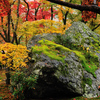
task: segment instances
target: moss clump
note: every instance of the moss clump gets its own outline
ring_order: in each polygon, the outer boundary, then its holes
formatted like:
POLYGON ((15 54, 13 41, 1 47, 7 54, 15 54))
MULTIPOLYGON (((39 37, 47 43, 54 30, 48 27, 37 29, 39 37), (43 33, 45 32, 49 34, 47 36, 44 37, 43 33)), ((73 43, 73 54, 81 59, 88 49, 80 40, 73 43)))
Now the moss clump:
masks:
POLYGON ((89 52, 85 53, 85 54, 82 52, 77 51, 73 50, 73 53, 74 51, 79 58, 82 64, 82 65, 86 71, 90 73, 95 77, 96 77, 95 71, 97 70, 98 60, 98 56, 94 55, 96 54, 92 54, 89 52))
POLYGON ((96 77, 95 71, 97 70, 98 62, 98 56, 95 55, 95 53, 91 53, 90 51, 86 52, 87 51, 83 52, 83 51, 72 50, 68 48, 61 45, 60 45, 48 40, 44 40, 44 39, 37 42, 42 45, 40 46, 34 45, 36 46, 32 47, 32 52, 35 53, 41 54, 42 53, 46 55, 52 59, 59 60, 57 61, 62 61, 64 63, 66 62, 64 60, 66 56, 65 57, 64 52, 68 51, 69 52, 74 52, 79 58, 82 64, 82 65, 86 71, 90 73, 95 77, 96 77))
POLYGON ((87 61, 87 64, 84 60, 82 63, 82 65, 86 71, 90 73, 96 78, 96 76, 95 72, 97 69, 97 67, 93 62, 89 63, 87 61))
POLYGON ((32 47, 32 52, 35 53, 41 54, 42 53, 46 55, 52 59, 59 60, 57 61, 62 61, 64 64, 65 55, 63 55, 63 52, 66 51, 71 51, 71 50, 61 45, 60 45, 48 40, 41 40, 37 42, 41 44, 41 46, 36 46, 32 47))
POLYGON ((83 78, 84 83, 88 84, 90 87, 92 84, 92 80, 89 78, 83 78))

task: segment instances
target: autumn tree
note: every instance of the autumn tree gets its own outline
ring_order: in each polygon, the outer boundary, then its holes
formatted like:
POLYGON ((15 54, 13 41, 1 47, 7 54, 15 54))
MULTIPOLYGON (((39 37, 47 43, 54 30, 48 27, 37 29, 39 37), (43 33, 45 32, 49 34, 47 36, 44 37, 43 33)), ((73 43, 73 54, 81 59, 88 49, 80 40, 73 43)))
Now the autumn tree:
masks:
POLYGON ((0 44, 0 61, 2 65, 6 67, 6 84, 10 84, 10 69, 15 70, 21 70, 21 68, 26 67, 27 67, 27 64, 26 63, 28 60, 29 59, 28 54, 29 51, 28 51, 26 46, 19 45, 15 45, 10 43, 6 43, 4 44, 0 44))
MULTIPOLYGON (((91 18, 95 18, 96 20, 97 13, 90 11, 82 11, 82 17, 84 21, 87 21, 91 19, 91 18)), ((100 6, 99 4, 100 4, 99 0, 82 0, 82 5, 91 5, 100 6)))
POLYGON ((10 0, 10 2, 6 0, 1 0, 1 5, 2 3, 1 7, 2 11, 1 12, 3 13, 0 13, 1 19, 1 26, 0 35, 5 42, 7 42, 19 44, 21 39, 24 36, 22 35, 18 35, 18 27, 20 27, 21 26, 23 22, 28 21, 33 21, 43 19, 49 19, 51 18, 52 20, 55 15, 53 12, 54 11, 53 7, 51 7, 50 3, 48 7, 45 6, 45 4, 48 4, 44 1, 45 2, 39 2, 35 0, 35 1, 28 2, 28 0, 27 1, 25 0, 21 1, 23 0, 14 0, 16 1, 10 0), (3 2, 7 1, 6 2, 6 3, 3 2), (7 8, 8 6, 8 10, 7 8), (11 2, 12 1, 14 2, 11 2))
POLYGON ((15 43, 14 42, 15 40, 16 44, 18 44, 18 40, 16 32, 18 24, 19 15, 18 12, 19 8, 20 0, 18 0, 17 5, 17 17, 15 25, 12 21, 12 15, 11 17, 12 9, 11 11, 12 5, 16 2, 12 0, 8 1, 9 0, 1 0, 1 8, 2 10, 0 15, 1 19, 1 25, 0 29, 1 27, 0 36, 2 37, 5 42, 15 43), (12 28, 13 30, 11 34, 11 23, 12 24, 12 28), (5 28, 6 25, 7 28, 5 28))
MULTIPOLYGON (((61 19, 64 25, 72 23, 71 22, 69 15, 73 14, 74 12, 74 10, 72 8, 66 7, 59 5, 56 7, 58 10, 58 17, 60 21, 61 19)), ((72 0, 68 0, 66 1, 72 2, 72 0)))
MULTIPOLYGON (((34 21, 35 20, 41 19, 44 18, 44 19, 47 19, 50 18, 51 15, 51 12, 50 12, 51 10, 49 9, 49 11, 46 11, 44 10, 45 9, 45 7, 44 8, 42 8, 42 5, 41 8, 39 8, 41 4, 37 2, 32 3, 30 2, 29 4, 26 0, 23 0, 23 3, 22 0, 18 0, 17 1, 15 0, 13 1, 13 0, 8 1, 8 0, 1 0, 0 3, 1 4, 0 7, 1 9, 0 10, 2 11, 0 12, 1 23, 0 24, 1 27, 0 27, 0 35, 3 39, 5 42, 9 42, 9 43, 16 43, 18 45, 20 43, 20 40, 21 38, 24 34, 18 35, 18 27, 20 27, 21 24, 23 21, 28 21, 29 20, 29 21, 34 21), (35 16, 32 14, 35 13, 35 16), (21 21, 21 18, 22 18, 22 21, 21 21), (33 12, 32 10, 34 10, 33 12), (25 16, 23 17, 23 15, 25 16), (40 15, 42 15, 42 17, 40 15), (49 17, 48 17, 49 16, 49 17)), ((12 66, 13 67, 15 64, 14 61, 17 61, 17 63, 16 63, 18 65, 19 63, 18 63, 18 60, 20 57, 18 57, 18 58, 16 57, 14 58, 14 55, 12 54, 17 51, 17 50, 18 49, 17 46, 15 46, 13 45, 13 46, 11 44, 8 44, 6 45, 6 44, 2 44, 1 47, 0 51, 1 53, 0 53, 1 54, 1 58, 0 59, 1 59, 0 62, 6 66, 6 70, 7 72, 6 71, 7 81, 5 82, 8 84, 10 83, 10 73, 9 72, 12 66), (9 48, 6 49, 6 47, 10 46, 9 48), (4 52, 4 54, 2 54, 2 51, 4 52), (16 60, 14 59, 17 58, 16 60), (17 49, 15 50, 15 48, 17 49), (5 45, 3 46, 3 45, 5 45), (10 50, 8 51, 8 50, 10 50), (4 46, 5 46, 5 47, 4 46), (4 47, 4 48, 3 47, 4 47), (13 48, 14 47, 14 48, 13 48), (8 50, 7 50, 8 49, 8 50), (12 50, 12 51, 11 51, 12 50)), ((19 49, 19 52, 22 52, 20 51, 21 49, 19 49)), ((22 57, 24 57, 23 55, 22 57)), ((19 66, 21 66, 20 64, 19 66)), ((19 55, 19 54, 18 54, 19 55)), ((20 55, 21 56, 21 55, 20 55)), ((20 59, 21 60, 21 59, 20 59)))

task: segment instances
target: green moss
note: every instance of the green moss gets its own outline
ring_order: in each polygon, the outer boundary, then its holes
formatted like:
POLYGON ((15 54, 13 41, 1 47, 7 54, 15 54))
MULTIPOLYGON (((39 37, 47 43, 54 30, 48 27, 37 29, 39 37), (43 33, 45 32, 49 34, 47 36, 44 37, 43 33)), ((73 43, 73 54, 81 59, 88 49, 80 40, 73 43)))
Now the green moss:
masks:
POLYGON ((72 51, 78 56, 81 61, 84 61, 82 60, 86 61, 85 57, 82 53, 82 52, 74 50, 72 51))
POLYGON ((95 65, 98 66, 99 66, 98 57, 94 52, 89 52, 87 53, 86 51, 85 55, 85 59, 86 57, 87 61, 93 63, 91 62, 95 62, 95 65))
POLYGON ((94 44, 97 43, 99 43, 99 40, 92 37, 90 37, 94 40, 94 44))
POLYGON ((83 26, 83 31, 86 32, 86 30, 83 26))
POLYGON ((90 73, 96 78, 96 76, 95 72, 97 69, 97 67, 93 62, 89 63, 87 61, 87 63, 84 61, 82 61, 82 65, 86 71, 90 73))
POLYGON ((79 38, 83 38, 82 37, 81 33, 76 33, 74 37, 77 41, 78 38, 79 41, 79 38))
MULTIPOLYGON (((79 58, 81 62, 84 69, 90 73, 93 74, 94 77, 96 77, 95 71, 97 70, 97 67, 99 63, 98 60, 98 56, 95 55, 95 53, 87 52, 86 51, 84 52, 82 51, 72 50, 68 48, 61 45, 60 45, 48 40, 44 40, 44 39, 37 42, 42 45, 40 46, 36 46, 32 47, 32 52, 35 53, 41 54, 42 53, 46 55, 52 59, 59 60, 57 61, 62 61, 64 64, 65 62, 64 60, 66 56, 62 54, 64 54, 64 52, 68 51, 69 53, 74 52, 79 58)), ((64 66, 60 69, 64 70, 65 67, 64 66)), ((63 72, 64 76, 66 73, 67 72, 63 72)))
POLYGON ((57 61, 62 61, 64 63, 65 56, 63 55, 62 50, 63 52, 66 51, 71 51, 71 50, 61 45, 55 43, 51 41, 45 40, 41 40, 37 42, 41 44, 41 46, 36 46, 32 47, 32 52, 40 54, 41 53, 43 53, 52 59, 59 60, 57 61))
POLYGON ((90 87, 92 84, 92 80, 89 78, 83 78, 84 83, 88 84, 90 87))
POLYGON ((98 60, 98 56, 97 56, 94 54, 88 53, 84 54, 83 52, 75 51, 74 49, 73 53, 74 51, 79 58, 82 64, 82 65, 86 71, 90 73, 95 77, 96 77, 95 71, 97 70, 97 65, 99 64, 98 60))

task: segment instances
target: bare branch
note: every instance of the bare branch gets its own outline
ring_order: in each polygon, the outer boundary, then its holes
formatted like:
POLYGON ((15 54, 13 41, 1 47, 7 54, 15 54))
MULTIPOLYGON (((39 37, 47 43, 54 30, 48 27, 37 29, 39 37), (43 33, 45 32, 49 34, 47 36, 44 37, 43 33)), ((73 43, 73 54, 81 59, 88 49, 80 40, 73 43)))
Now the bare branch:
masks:
POLYGON ((26 3, 28 10, 26 16, 26 21, 28 21, 28 19, 29 7, 28 2, 27 4, 26 0, 23 1, 26 3))
POLYGON ((37 8, 36 10, 35 8, 35 20, 38 20, 36 18, 38 10, 39 10, 40 4, 37 8))
POLYGON ((93 31, 99 27, 100 25, 99 23, 95 28, 92 29, 92 31, 93 31))
POLYGON ((18 40, 18 44, 20 44, 20 39, 21 39, 23 35, 21 35, 18 40))
POLYGON ((73 4, 71 3, 58 0, 46 0, 60 5, 61 5, 69 7, 80 10, 81 11, 92 11, 97 13, 100 14, 100 7, 99 7, 95 5, 83 5, 73 4))
POLYGON ((51 5, 51 20, 53 20, 53 5, 51 5))
POLYGON ((5 29, 4 30, 3 21, 3 17, 1 17, 1 20, 2 26, 1 26, 3 30, 5 37, 6 41, 7 39, 7 33, 5 29))
POLYGON ((13 5, 14 4, 16 0, 14 0, 12 4, 10 5, 13 5))
POLYGON ((0 33, 1 36, 6 43, 7 41, 3 35, 4 34, 0 33))
POLYGON ((11 8, 10 11, 8 13, 8 32, 7 41, 10 42, 10 24, 11 12, 11 8))
POLYGON ((12 17, 11 18, 11 22, 13 30, 14 30, 14 25, 12 17))
MULTIPOLYGON (((18 0, 17 9, 17 20, 15 26, 13 37, 12 41, 10 42, 13 43, 14 41, 15 38, 16 44, 18 44, 16 31, 17 29, 19 17, 19 10, 20 0, 18 0)), ((13 27, 14 29, 14 25, 13 23, 13 27)))

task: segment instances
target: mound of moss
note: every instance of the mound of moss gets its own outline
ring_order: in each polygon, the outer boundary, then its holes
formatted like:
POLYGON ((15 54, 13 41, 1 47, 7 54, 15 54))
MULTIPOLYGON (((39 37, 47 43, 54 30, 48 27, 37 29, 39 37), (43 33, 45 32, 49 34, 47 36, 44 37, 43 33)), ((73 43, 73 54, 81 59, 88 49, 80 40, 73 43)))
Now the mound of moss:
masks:
POLYGON ((65 63, 65 60, 64 59, 68 56, 64 55, 66 53, 64 52, 69 52, 69 53, 73 52, 74 53, 78 56, 80 61, 81 61, 82 65, 86 71, 92 74, 93 74, 94 77, 96 77, 95 71, 97 70, 97 67, 99 63, 98 60, 98 56, 94 54, 96 53, 86 52, 88 51, 83 52, 76 50, 72 50, 59 44, 57 44, 53 42, 48 40, 43 39, 37 42, 42 45, 38 46, 36 44, 33 48, 32 46, 32 52, 35 53, 40 54, 44 54, 48 56, 49 58, 54 59, 59 61, 63 61, 61 62, 65 63))

